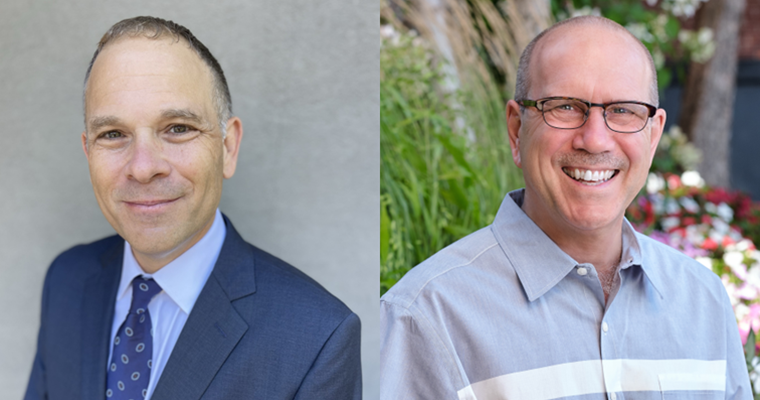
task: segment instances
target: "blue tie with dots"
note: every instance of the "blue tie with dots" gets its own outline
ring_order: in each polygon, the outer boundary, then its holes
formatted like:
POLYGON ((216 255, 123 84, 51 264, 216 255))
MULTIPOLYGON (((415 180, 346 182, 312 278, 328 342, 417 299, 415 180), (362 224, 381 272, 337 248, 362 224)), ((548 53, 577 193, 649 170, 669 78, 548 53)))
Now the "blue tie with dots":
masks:
POLYGON ((150 378, 150 371, 152 367, 152 323, 148 309, 148 305, 152 298, 161 291, 161 287, 152 279, 148 279, 138 276, 132 280, 132 301, 128 316, 119 329, 114 340, 113 352, 107 374, 107 383, 106 398, 116 400, 139 400, 145 398, 150 378))

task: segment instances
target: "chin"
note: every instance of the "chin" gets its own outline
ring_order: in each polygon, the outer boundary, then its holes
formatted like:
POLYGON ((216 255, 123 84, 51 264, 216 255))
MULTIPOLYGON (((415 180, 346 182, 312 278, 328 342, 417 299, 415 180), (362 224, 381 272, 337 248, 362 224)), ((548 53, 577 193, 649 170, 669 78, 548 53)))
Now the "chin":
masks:
POLYGON ((622 220, 622 214, 596 213, 587 213, 578 213, 572 216, 566 218, 567 222, 577 230, 588 231, 592 231, 610 226, 610 225, 622 220))

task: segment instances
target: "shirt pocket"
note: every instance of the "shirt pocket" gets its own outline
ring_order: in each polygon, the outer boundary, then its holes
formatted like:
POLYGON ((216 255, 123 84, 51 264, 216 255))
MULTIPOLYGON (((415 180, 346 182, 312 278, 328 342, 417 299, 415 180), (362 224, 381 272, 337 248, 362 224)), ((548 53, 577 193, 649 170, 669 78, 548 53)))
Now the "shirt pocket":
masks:
POLYGON ((662 400, 715 400, 724 398, 725 390, 725 375, 713 374, 702 374, 675 373, 671 374, 662 374, 658 375, 662 400))

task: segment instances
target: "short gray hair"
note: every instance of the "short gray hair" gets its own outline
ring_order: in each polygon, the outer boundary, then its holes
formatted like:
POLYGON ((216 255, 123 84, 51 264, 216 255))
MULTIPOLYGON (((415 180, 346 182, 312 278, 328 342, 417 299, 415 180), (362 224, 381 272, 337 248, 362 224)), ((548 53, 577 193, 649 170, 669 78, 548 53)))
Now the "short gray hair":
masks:
POLYGON ((217 115, 224 136, 226 132, 226 122, 232 115, 232 102, 228 86, 222 68, 207 48, 185 27, 174 22, 150 16, 141 16, 123 20, 113 25, 100 40, 87 70, 84 83, 85 93, 93 65, 102 49, 109 43, 123 37, 136 37, 141 36, 152 40, 170 37, 177 41, 184 40, 189 46, 211 70, 214 82, 213 94, 217 115))
POLYGON ((618 31, 622 31, 627 34, 639 44, 646 55, 652 78, 650 85, 650 100, 655 106, 659 106, 659 97, 656 68, 651 54, 641 41, 622 26, 615 22, 606 18, 595 16, 581 16, 562 21, 543 31, 528 44, 522 54, 519 61, 514 98, 517 100, 523 100, 528 99, 528 95, 530 88, 530 63, 534 49, 540 40, 556 29, 566 25, 594 25, 606 27, 618 31))

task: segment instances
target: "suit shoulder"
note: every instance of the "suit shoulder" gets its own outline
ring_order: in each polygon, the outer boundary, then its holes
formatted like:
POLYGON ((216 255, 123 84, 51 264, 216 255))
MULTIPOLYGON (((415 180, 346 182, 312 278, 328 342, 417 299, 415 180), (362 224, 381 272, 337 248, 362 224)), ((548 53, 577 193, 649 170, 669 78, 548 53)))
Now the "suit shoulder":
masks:
POLYGON ((70 275, 72 273, 78 275, 94 272, 96 268, 100 268, 103 257, 116 257, 120 254, 117 250, 122 250, 124 241, 119 235, 114 235, 89 243, 76 245, 60 253, 53 261, 48 271, 48 276, 59 273, 70 275))
POLYGON ((317 282, 297 268, 275 256, 248 243, 252 250, 256 271, 257 292, 261 292, 275 296, 298 305, 297 310, 308 304, 307 309, 318 308, 322 317, 331 315, 342 320, 349 316, 352 312, 345 304, 317 282))

